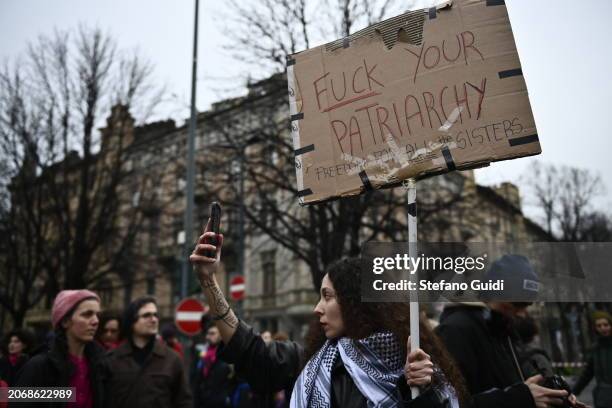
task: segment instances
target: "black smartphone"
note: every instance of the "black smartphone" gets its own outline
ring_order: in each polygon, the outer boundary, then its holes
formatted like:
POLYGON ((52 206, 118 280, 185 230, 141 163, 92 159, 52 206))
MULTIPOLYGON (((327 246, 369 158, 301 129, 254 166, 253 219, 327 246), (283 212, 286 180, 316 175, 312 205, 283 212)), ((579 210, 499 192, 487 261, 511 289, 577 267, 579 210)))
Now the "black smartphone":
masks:
MULTIPOLYGON (((218 202, 213 202, 210 207, 210 217, 211 227, 210 231, 214 232, 215 234, 219 234, 220 230, 221 207, 218 202)), ((218 245, 218 240, 216 235, 214 238, 210 238, 207 243, 216 246, 218 245)), ((207 250, 205 254, 206 257, 214 258, 216 254, 212 251, 207 250)))

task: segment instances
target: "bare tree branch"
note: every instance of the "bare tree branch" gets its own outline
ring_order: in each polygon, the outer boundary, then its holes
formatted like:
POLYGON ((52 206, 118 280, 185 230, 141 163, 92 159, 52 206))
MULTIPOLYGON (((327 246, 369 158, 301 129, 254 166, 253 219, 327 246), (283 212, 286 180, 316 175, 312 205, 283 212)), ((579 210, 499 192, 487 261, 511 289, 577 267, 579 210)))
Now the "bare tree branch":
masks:
MULTIPOLYGON (((132 159, 132 150, 127 147, 133 142, 135 121, 130 114, 150 112, 161 99, 161 88, 153 85, 151 64, 134 53, 123 57, 112 37, 99 30, 82 26, 74 32, 56 32, 50 36, 40 36, 37 41, 29 45, 25 58, 6 65, 0 70, 0 157, 5 165, 1 174, 4 199, 0 221, 10 251, 0 255, 1 285, 12 290, 0 292, 0 304, 11 304, 10 313, 16 326, 21 324, 26 312, 44 296, 52 297, 61 288, 81 288, 114 271, 115 267, 132 248, 143 217, 140 208, 132 208, 132 214, 125 214, 118 199, 129 174, 125 164, 132 159), (119 225, 121 217, 132 221, 128 226, 119 225), (111 107, 113 114, 103 123, 111 107)), ((147 178, 141 176, 138 181, 145 184, 147 178)), ((143 201, 149 200, 147 194, 143 194, 143 201)))

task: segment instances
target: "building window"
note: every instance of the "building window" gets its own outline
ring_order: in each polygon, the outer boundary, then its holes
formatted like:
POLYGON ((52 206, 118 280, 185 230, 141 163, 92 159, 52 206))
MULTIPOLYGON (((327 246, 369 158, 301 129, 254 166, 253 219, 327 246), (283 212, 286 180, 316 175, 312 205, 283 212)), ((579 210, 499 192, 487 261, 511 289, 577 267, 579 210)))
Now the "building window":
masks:
POLYGON ((266 251, 261 254, 261 259, 263 278, 263 296, 271 296, 275 295, 276 291, 275 284, 276 267, 275 262, 275 249, 270 251, 266 251))

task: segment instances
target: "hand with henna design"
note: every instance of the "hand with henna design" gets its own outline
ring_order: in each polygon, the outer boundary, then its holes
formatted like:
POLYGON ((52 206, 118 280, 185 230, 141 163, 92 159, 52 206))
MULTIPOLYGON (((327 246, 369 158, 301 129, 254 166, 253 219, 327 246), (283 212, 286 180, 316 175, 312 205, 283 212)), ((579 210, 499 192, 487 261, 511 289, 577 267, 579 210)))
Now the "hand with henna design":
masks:
POLYGON ((190 261, 193 265, 193 269, 200 283, 210 307, 210 312, 216 324, 225 343, 229 342, 234 333, 239 322, 227 301, 217 282, 216 278, 221 256, 221 250, 223 243, 223 235, 210 231, 210 218, 203 233, 196 242, 194 250, 190 256, 190 261), (214 251, 216 258, 211 258, 206 256, 207 251, 214 251), (216 236, 218 245, 216 246, 207 243, 216 236))

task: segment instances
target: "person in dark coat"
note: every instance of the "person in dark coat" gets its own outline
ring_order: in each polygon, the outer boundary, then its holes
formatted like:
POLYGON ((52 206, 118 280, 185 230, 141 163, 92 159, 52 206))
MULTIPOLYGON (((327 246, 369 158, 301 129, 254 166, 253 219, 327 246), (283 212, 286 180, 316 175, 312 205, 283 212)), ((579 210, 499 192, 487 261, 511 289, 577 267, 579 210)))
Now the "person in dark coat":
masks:
MULTIPOLYGON (((526 302, 501 302, 488 300, 486 304, 479 302, 447 305, 440 318, 440 325, 435 329, 457 363, 466 381, 469 392, 472 398, 472 406, 480 408, 531 408, 563 404, 563 398, 568 397, 566 390, 553 390, 539 385, 544 380, 541 375, 525 378, 519 364, 515 345, 516 339, 513 327, 513 317, 516 313, 525 309, 530 303, 526 302)), ((524 289, 529 293, 504 293, 503 296, 517 296, 522 299, 537 295, 538 278, 527 259, 519 255, 505 255, 500 259, 494 262, 485 278, 493 280, 503 279, 506 287, 524 289)))
POLYGON ((33 337, 26 329, 15 329, 8 333, 2 343, 2 356, 0 359, 0 379, 3 379, 11 387, 14 383, 18 372, 25 364, 28 360, 31 353, 34 348, 33 337))
POLYGON ((148 408, 152 407, 183 408, 192 407, 192 398, 182 361, 178 354, 156 339, 159 326, 159 321, 157 305, 155 298, 148 296, 134 300, 126 309, 122 321, 121 333, 125 337, 125 341, 118 347, 108 353, 109 366, 111 373, 110 387, 112 391, 110 398, 112 408, 148 408))
POLYGON ((52 309, 52 323, 55 330, 55 335, 49 351, 33 356, 18 374, 15 387, 75 387, 76 400, 74 403, 58 402, 44 402, 20 403, 20 407, 30 406, 35 408, 52 407, 106 408, 106 389, 108 378, 108 371, 105 364, 104 351, 94 340, 99 321, 100 301, 96 294, 87 290, 63 290, 56 296, 52 309))
POLYGON ((183 359, 184 355, 183 347, 179 340, 177 336, 177 331, 175 327, 174 322, 165 326, 161 331, 161 339, 169 348, 173 350, 183 359))
POLYGON ((407 304, 361 303, 360 275, 362 266, 358 259, 343 260, 330 267, 322 282, 320 300, 314 309, 316 320, 309 333, 306 350, 292 341, 272 341, 268 344, 246 324, 238 320, 230 308, 216 281, 215 274, 219 262, 223 236, 219 234, 217 247, 206 243, 215 236, 207 226, 190 258, 199 279, 224 342, 221 358, 235 365, 236 373, 247 380, 253 392, 272 396, 281 389, 293 387, 290 406, 368 407, 373 406, 400 407, 457 407, 462 396, 460 380, 454 367, 436 338, 426 325, 420 325, 422 349, 405 351, 409 338, 409 310, 407 304), (422 387, 422 394, 412 400, 409 386, 422 387), (206 257, 207 251, 216 251, 216 258, 206 257), (436 364, 435 375, 432 362, 436 364))
POLYGON ((535 338, 539 331, 535 320, 525 312, 517 316, 514 320, 514 327, 520 341, 517 345, 517 350, 519 362, 523 375, 527 378, 540 374, 546 377, 554 375, 554 371, 551 358, 545 350, 537 345, 535 338))
POLYGON ((213 326, 208 329, 206 336, 208 344, 207 351, 198 359, 197 369, 194 386, 194 408, 219 408, 228 407, 230 402, 231 382, 231 377, 232 371, 229 365, 224 361, 218 357, 218 352, 221 341, 221 337, 217 327, 213 326))
POLYGON ((574 394, 580 394, 594 376, 596 380, 596 386, 593 392, 593 401, 596 408, 607 408, 612 407, 612 318, 609 313, 603 311, 599 311, 593 314, 594 327, 598 337, 596 343, 590 352, 587 360, 587 364, 577 381, 573 389, 574 394))

